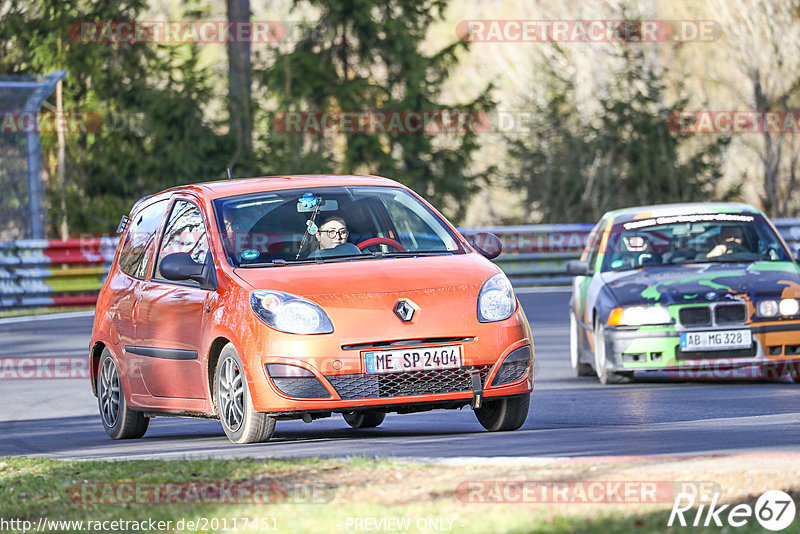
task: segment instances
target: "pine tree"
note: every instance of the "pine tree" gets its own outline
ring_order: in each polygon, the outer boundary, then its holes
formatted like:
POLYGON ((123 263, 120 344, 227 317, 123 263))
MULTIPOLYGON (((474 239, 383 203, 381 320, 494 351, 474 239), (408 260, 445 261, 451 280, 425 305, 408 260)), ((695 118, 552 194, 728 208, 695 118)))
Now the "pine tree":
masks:
POLYGON ((667 87, 657 66, 646 60, 643 50, 629 43, 621 43, 618 50, 621 68, 609 77, 612 81, 609 87, 595 91, 601 113, 596 117, 588 117, 576 103, 574 84, 550 68, 544 76, 545 103, 532 107, 539 124, 524 138, 508 140, 514 167, 508 174, 510 186, 525 190, 527 204, 530 208, 528 222, 594 222, 607 210, 634 205, 730 199, 738 194, 738 187, 718 191, 722 156, 730 138, 719 136, 700 143, 670 126, 670 116, 686 108, 687 100, 678 86, 679 99, 667 104, 667 87))
MULTIPOLYGON (((295 4, 312 7, 321 13, 319 20, 291 51, 279 55, 273 65, 259 73, 259 77, 279 101, 280 111, 397 111, 401 113, 418 111, 459 110, 473 114, 491 109, 490 86, 484 87, 471 101, 458 103, 441 101, 441 89, 456 64, 459 52, 468 45, 464 42, 456 42, 429 56, 419 50, 430 24, 441 17, 447 2, 439 0, 307 0, 295 4)), ((453 134, 416 134, 401 130, 378 133, 367 131, 350 131, 337 134, 291 134, 271 133, 264 161, 288 170, 295 165, 307 168, 316 164, 321 172, 374 173, 395 179, 415 189, 458 218, 463 212, 466 202, 486 176, 470 169, 473 155, 478 146, 476 128, 465 128, 453 134)))

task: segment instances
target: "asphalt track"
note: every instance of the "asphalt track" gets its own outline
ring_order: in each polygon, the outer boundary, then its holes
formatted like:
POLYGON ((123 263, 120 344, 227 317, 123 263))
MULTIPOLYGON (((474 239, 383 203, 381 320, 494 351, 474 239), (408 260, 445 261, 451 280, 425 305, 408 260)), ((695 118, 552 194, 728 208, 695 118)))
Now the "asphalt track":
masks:
MULTIPOLYGON (((563 291, 524 293, 518 295, 534 330, 536 360, 536 382, 529 416, 523 428, 513 433, 484 433, 471 410, 430 412, 410 415, 389 414, 381 428, 366 430, 351 430, 339 416, 307 423, 279 421, 273 441, 263 444, 244 446, 230 444, 217 421, 160 417, 152 420, 146 436, 141 440, 110 441, 100 423, 96 402, 87 379, 0 379, 0 455, 37 455, 61 458, 102 459, 212 457, 260 457, 369 455, 423 458, 478 458, 530 457, 532 462, 555 457, 734 454, 757 452, 775 454, 800 452, 800 385, 785 379, 764 381, 747 379, 676 381, 657 374, 627 385, 601 386, 593 378, 575 378, 569 366, 568 347, 567 293, 563 291)), ((92 321, 90 313, 0 321, 0 359, 23 357, 86 356, 92 321)))

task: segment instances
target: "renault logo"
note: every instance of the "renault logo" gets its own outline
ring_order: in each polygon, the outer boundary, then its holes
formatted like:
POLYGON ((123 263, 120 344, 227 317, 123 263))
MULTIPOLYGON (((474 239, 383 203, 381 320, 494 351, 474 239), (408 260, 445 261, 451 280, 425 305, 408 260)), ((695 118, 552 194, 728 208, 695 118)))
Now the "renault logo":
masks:
POLYGON ((413 318, 415 311, 415 306, 407 300, 401 300, 397 302, 394 308, 394 313, 404 322, 410 322, 413 318))

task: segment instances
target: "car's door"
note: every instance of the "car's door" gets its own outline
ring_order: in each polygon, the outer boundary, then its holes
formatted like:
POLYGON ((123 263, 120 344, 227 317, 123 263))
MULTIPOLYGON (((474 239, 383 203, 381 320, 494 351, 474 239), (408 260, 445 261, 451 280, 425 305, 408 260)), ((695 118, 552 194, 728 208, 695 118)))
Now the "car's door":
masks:
POLYGON ((200 287, 199 283, 192 281, 170 281, 163 278, 160 271, 160 264, 166 255, 178 252, 188 252, 197 263, 212 261, 205 221, 198 202, 186 197, 178 197, 173 200, 161 239, 152 276, 142 284, 142 298, 138 315, 136 336, 140 345, 134 349, 142 358, 142 376, 148 390, 155 397, 198 399, 206 398, 207 384, 202 357, 203 332, 208 315, 204 311, 210 301, 211 291, 200 287))
MULTIPOLYGON (((143 283, 149 266, 151 266, 155 252, 155 242, 157 231, 168 207, 168 201, 164 199, 145 206, 133 212, 128 229, 124 235, 118 263, 118 269, 110 273, 109 288, 113 295, 114 304, 110 309, 112 323, 118 336, 118 344, 125 349, 136 344, 136 322, 143 283)), ((126 349, 122 355, 120 376, 128 382, 127 389, 132 395, 147 395, 141 376, 140 361, 136 358, 131 358, 126 349)))

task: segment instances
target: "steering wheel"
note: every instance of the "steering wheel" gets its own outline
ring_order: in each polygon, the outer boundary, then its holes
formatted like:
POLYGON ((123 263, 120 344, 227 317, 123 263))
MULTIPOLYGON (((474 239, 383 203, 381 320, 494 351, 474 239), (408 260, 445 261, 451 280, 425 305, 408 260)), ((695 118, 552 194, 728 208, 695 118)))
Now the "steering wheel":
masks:
POLYGON ((398 242, 389 238, 377 237, 373 238, 367 239, 357 244, 356 245, 358 249, 363 251, 366 248, 373 245, 382 244, 390 246, 401 252, 405 251, 404 247, 398 242))

